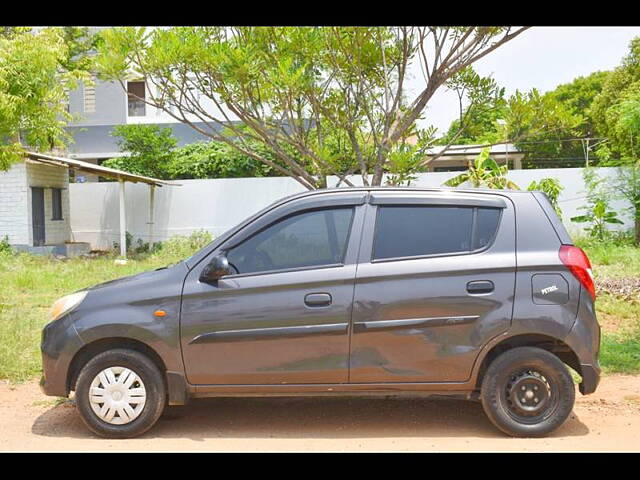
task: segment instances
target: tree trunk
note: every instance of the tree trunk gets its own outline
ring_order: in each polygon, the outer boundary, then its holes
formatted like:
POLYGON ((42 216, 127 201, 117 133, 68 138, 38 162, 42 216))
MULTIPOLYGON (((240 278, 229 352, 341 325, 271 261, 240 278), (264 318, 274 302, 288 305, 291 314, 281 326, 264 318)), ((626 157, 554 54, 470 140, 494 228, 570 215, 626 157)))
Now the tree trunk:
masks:
POLYGON ((636 208, 635 217, 635 244, 640 247, 640 210, 636 208))

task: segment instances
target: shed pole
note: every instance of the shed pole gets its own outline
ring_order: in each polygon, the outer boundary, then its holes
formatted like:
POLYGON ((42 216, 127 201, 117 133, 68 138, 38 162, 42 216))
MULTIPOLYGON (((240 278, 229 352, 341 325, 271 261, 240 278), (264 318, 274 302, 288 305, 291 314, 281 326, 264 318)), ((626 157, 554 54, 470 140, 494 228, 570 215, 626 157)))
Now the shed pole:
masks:
POLYGON ((149 250, 151 251, 153 247, 154 219, 154 204, 155 184, 149 184, 149 223, 148 221, 149 250))
POLYGON ((120 216, 119 220, 120 234, 120 255, 122 259, 126 260, 126 223, 125 200, 125 183, 123 179, 119 177, 119 210, 120 216))

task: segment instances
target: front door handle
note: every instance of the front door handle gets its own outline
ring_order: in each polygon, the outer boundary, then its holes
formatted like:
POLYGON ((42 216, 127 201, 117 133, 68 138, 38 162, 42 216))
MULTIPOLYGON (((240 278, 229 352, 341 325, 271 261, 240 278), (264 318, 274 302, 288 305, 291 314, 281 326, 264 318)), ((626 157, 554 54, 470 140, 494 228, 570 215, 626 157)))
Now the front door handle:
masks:
POLYGON ((485 280, 483 281, 472 281, 467 283, 467 292, 473 294, 481 294, 494 292, 493 291, 495 287, 492 281, 485 280))
POLYGON ((327 306, 331 304, 332 298, 330 294, 326 293, 310 293, 305 296, 304 300, 306 305, 310 307, 318 307, 327 306))

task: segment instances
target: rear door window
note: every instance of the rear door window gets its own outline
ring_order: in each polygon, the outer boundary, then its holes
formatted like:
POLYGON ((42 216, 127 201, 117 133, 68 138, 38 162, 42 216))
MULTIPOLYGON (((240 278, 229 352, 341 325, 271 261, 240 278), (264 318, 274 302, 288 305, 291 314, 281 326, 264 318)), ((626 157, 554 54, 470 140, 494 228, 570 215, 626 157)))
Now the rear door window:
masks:
POLYGON ((501 209, 495 208, 444 206, 393 206, 378 206, 373 249, 373 260, 465 253, 484 248, 491 242, 498 227, 501 209))

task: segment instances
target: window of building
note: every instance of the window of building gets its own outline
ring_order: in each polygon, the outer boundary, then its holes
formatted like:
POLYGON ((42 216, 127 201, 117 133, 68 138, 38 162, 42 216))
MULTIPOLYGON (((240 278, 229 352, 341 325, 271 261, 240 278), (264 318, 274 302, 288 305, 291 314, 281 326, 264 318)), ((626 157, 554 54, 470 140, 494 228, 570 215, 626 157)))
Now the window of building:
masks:
POLYGON ((500 213, 500 209, 470 207, 426 206, 386 206, 378 208, 374 245, 373 259, 384 259, 460 253, 480 249, 488 245, 497 230, 500 213))
POLYGON ((84 113, 95 113, 96 109, 95 92, 95 85, 84 84, 83 93, 84 91, 84 113))
POLYGON ((146 116, 146 105, 144 101, 146 97, 145 94, 145 81, 135 81, 127 83, 128 101, 128 116, 146 116))
POLYGON ((52 188, 52 220, 63 220, 62 213, 62 189, 56 188, 52 188))
POLYGON ((228 252, 227 259, 240 274, 338 264, 343 263, 353 212, 352 207, 311 211, 291 216, 274 224, 251 237, 228 252))

